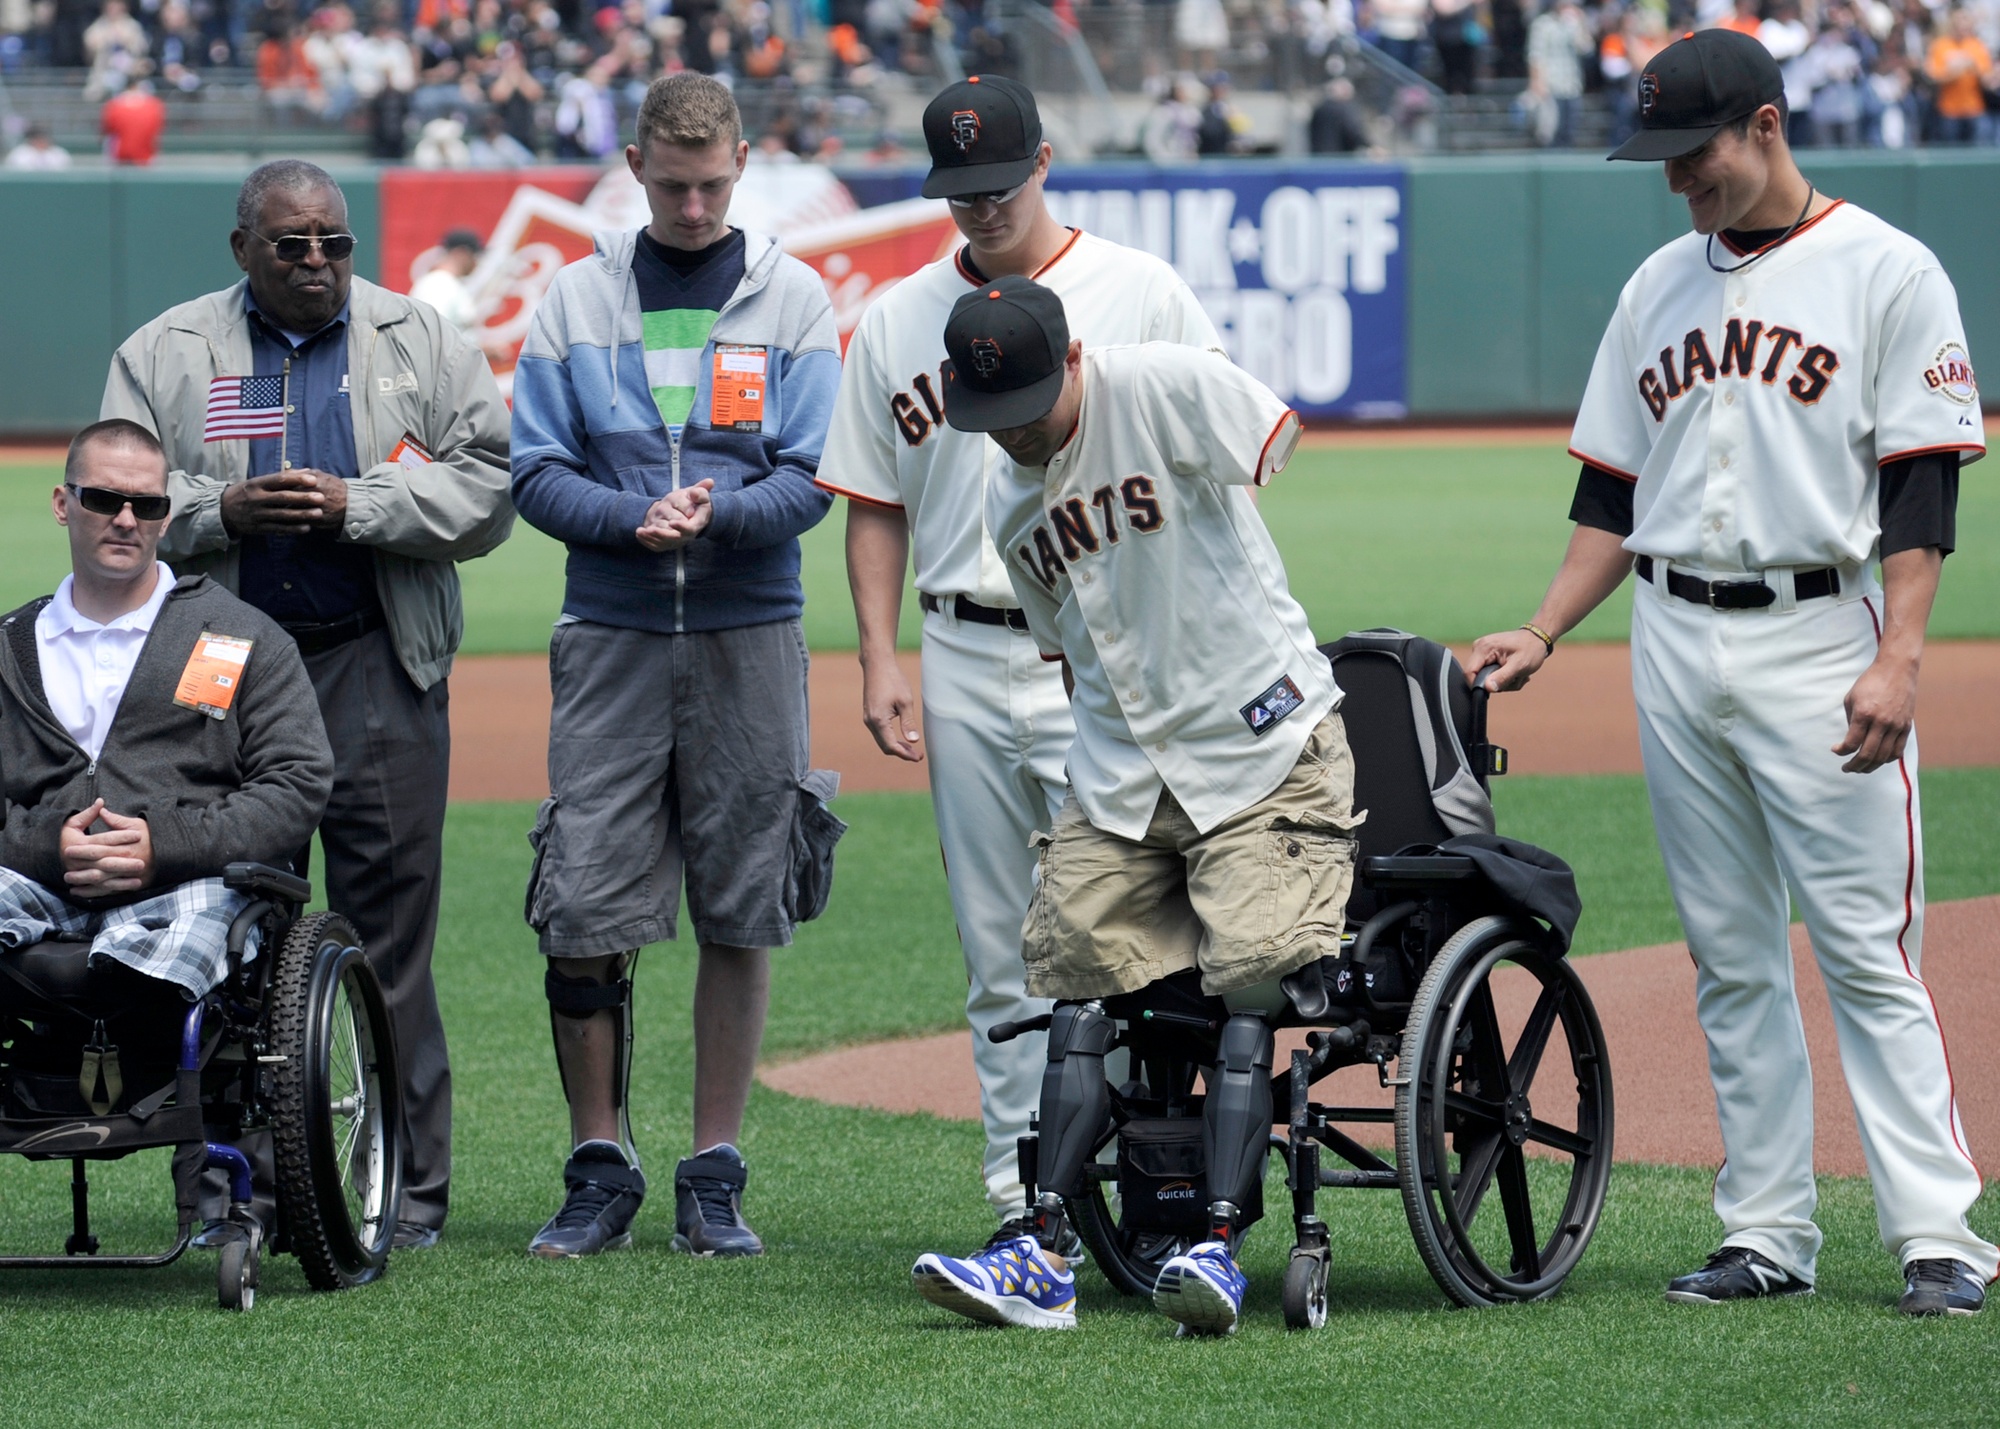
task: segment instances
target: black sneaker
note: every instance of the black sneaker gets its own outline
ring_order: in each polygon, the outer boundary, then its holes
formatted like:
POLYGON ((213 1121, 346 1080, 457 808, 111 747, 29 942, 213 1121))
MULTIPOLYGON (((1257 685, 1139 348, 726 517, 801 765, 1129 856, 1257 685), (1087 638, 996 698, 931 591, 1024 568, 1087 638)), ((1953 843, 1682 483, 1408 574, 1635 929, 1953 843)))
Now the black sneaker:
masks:
POLYGON ((645 1179, 639 1168, 627 1160, 621 1148, 606 1141, 589 1141, 576 1148, 563 1169, 567 1196, 561 1210, 532 1238, 528 1252, 541 1258, 577 1258, 631 1245, 629 1227, 645 1197, 645 1179))
MULTIPOLYGON (((1060 1256, 1071 1269, 1088 1262, 1088 1252, 1080 1237, 1064 1217, 1058 1221, 1052 1244, 1044 1244, 1044 1250, 1060 1256)), ((1003 1221, 986 1244, 987 1251, 1024 1236, 1034 1237, 1041 1241, 1040 1223, 1033 1212, 1023 1212, 1003 1221)))
POLYGON ((703 1258, 762 1255, 764 1247, 757 1235, 743 1221, 740 1208, 741 1194, 747 1180, 747 1168, 738 1150, 725 1143, 677 1164, 675 1179, 676 1201, 676 1230, 673 1249, 703 1258))
POLYGON ((1746 1299, 1813 1294, 1813 1285, 1793 1276, 1762 1255, 1745 1247, 1725 1246, 1712 1255, 1701 1270, 1671 1280, 1664 1296, 1669 1303, 1710 1304, 1746 1299))
POLYGON ((1897 1307, 1902 1313, 1914 1316, 1971 1315, 1981 1312, 1985 1298, 1984 1285, 1971 1267, 1956 1259, 1916 1259, 1905 1267, 1906 1287, 1897 1307))

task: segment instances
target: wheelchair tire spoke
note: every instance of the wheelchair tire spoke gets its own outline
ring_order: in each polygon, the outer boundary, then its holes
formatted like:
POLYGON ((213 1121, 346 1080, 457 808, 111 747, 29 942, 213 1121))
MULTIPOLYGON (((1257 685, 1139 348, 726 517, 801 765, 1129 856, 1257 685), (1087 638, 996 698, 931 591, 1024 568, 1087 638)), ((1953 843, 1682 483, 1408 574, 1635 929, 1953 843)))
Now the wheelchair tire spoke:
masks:
POLYGON ((1532 1084, 1547 1045, 1548 1039, 1561 1011, 1565 995, 1561 983, 1545 984, 1508 1062, 1508 1079, 1515 1094, 1525 1094, 1532 1084))
POLYGON ((1472 1046, 1466 1060, 1467 1069, 1476 1075, 1481 1089, 1493 1097, 1503 1096, 1508 1088, 1508 1067, 1504 1043, 1492 994, 1490 982, 1482 982, 1466 1009, 1466 1022, 1472 1034, 1472 1046))
POLYGON ((1485 1126, 1499 1127, 1504 1124, 1504 1105, 1498 1102, 1474 1097, 1462 1092, 1447 1091, 1442 1099, 1444 1106, 1464 1119, 1485 1126))
POLYGON ((1499 1187, 1513 1253, 1515 1273, 1528 1281, 1541 1277, 1540 1251, 1537 1239, 1524 1154, 1518 1147, 1508 1145, 1499 1157, 1498 1174, 1499 1187))
POLYGON ((1461 1224, 1470 1230, 1493 1180, 1496 1168, 1508 1143, 1497 1128, 1490 1133, 1481 1136, 1468 1147, 1466 1137, 1459 1137, 1460 1171, 1452 1191, 1461 1224))
POLYGON ((1574 1157, 1587 1157, 1594 1153, 1596 1146, 1595 1139, 1535 1119, 1531 1121, 1527 1135, 1529 1140, 1567 1153, 1574 1157))

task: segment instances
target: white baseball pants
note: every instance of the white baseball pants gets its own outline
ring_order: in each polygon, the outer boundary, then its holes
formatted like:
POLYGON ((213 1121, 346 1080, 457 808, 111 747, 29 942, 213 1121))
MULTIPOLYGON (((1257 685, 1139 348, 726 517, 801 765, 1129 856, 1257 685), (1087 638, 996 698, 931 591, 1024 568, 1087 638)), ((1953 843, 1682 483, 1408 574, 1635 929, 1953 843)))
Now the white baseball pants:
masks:
POLYGON ((1847 729, 1843 700, 1877 652, 1880 588, 1858 568, 1843 571, 1843 596, 1795 602, 1788 572, 1770 573, 1782 599, 1764 610, 1716 611, 1667 594, 1660 583, 1637 582, 1631 653, 1644 765, 1666 871, 1697 968, 1697 1011, 1706 1039, 1726 1159, 1713 1189, 1727 1244, 1755 1249, 1792 1274, 1811 1282, 1822 1237, 1814 1222, 1812 1083, 1787 938, 1788 892, 1803 918, 1829 995, 1843 1066, 1874 1188, 1881 1239, 1900 1261, 1952 1257, 1991 1280, 1997 1251, 1970 1231, 1966 1217, 1983 1184, 1965 1145, 1936 1007, 1919 976, 1924 899, 1915 735, 1901 762, 1866 775, 1843 773, 1832 750, 1847 729))
POLYGON ((1050 827, 1066 793, 1066 758, 1076 730, 1057 664, 1044 661, 1027 633, 960 621, 948 610, 925 615, 922 642, 923 731, 939 836, 968 977, 967 1014, 971 1028, 986 1142, 984 1174, 989 1201, 1003 1219, 1026 1209, 1015 1146, 1037 1108, 1047 1053, 1045 1033, 1026 1034, 996 1047, 985 1036, 996 1023, 1039 1015, 1052 1004, 1026 996, 1021 934, 1037 867, 1029 837, 1050 827))

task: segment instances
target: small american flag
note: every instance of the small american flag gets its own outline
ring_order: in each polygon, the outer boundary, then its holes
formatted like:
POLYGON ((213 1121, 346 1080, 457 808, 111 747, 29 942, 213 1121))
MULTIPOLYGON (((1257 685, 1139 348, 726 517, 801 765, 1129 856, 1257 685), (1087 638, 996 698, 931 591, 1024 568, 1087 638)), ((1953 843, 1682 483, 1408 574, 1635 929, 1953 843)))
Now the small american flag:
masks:
POLYGON ((286 416, 283 407, 283 378, 274 377, 216 377, 210 384, 203 442, 282 436, 285 430, 286 416))

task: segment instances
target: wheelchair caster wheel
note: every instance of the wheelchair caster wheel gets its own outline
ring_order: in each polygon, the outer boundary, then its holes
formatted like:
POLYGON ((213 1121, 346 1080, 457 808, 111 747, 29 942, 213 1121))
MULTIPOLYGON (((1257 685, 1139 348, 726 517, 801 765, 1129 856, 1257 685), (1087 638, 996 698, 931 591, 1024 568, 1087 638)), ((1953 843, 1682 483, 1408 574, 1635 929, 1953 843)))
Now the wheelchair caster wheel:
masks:
POLYGON ((1282 1286, 1282 1308, 1288 1329, 1317 1329, 1323 1328, 1327 1317, 1327 1260, 1323 1254, 1295 1252, 1289 1262, 1282 1286))
POLYGON ((222 1248, 218 1272, 218 1296, 220 1308, 247 1312, 254 1307, 260 1260, 258 1249, 248 1238, 231 1241, 222 1248))

